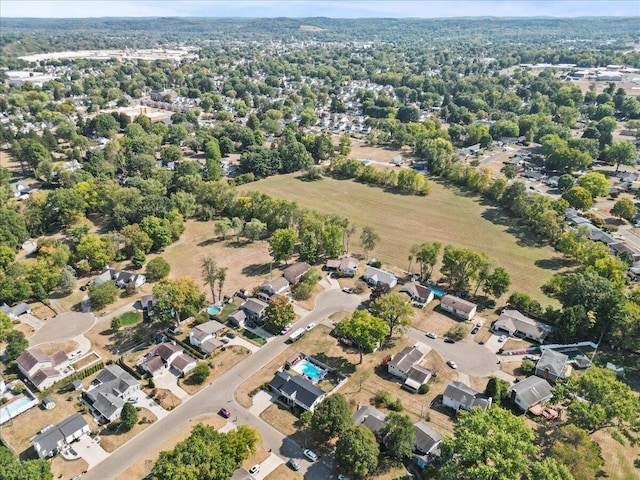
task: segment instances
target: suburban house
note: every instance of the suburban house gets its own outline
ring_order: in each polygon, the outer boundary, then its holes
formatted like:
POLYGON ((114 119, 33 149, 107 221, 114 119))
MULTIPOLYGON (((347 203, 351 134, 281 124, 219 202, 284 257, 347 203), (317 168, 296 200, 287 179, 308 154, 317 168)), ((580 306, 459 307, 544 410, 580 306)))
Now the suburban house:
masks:
POLYGON ((126 399, 132 395, 140 389, 140 384, 132 376, 117 365, 107 365, 97 376, 93 381, 89 389, 83 394, 83 398, 95 413, 110 422, 116 420, 120 415, 126 399))
POLYGON ((23 302, 17 304, 12 307, 10 307, 5 303, 0 306, 0 311, 4 313, 12 320, 16 319, 23 314, 27 314, 31 313, 31 309, 29 305, 23 302))
POLYGON ((415 426, 416 440, 414 458, 420 468, 423 468, 430 463, 435 458, 440 456, 440 451, 439 446, 443 439, 442 435, 430 427, 423 421, 419 421, 413 425, 415 426))
POLYGON ((189 332, 189 341, 191 345, 198 347, 202 345, 206 341, 211 338, 219 338, 226 329, 225 325, 215 320, 212 320, 196 326, 189 332))
POLYGON ((355 425, 362 425, 369 429, 374 435, 376 439, 379 443, 383 443, 384 439, 384 430, 386 427, 386 421, 385 423, 386 414, 385 414, 370 406, 362 406, 351 416, 355 425))
POLYGON ((125 289, 131 282, 136 289, 146 283, 146 276, 141 274, 113 269, 106 267, 103 271, 94 281, 97 285, 108 281, 113 280, 118 287, 125 289))
POLYGON ((421 346, 418 344, 412 347, 406 347, 398 353, 394 355, 387 365, 389 373, 404 380, 407 378, 410 369, 424 359, 425 353, 417 347, 421 346))
POLYGON ((61 449, 75 440, 80 438, 90 433, 89 425, 79 413, 74 413, 69 417, 54 426, 52 425, 44 428, 35 436, 31 440, 35 450, 39 458, 43 459, 55 456, 61 449))
POLYGON ((351 257, 345 257, 340 259, 337 268, 341 275, 347 277, 353 277, 356 275, 358 264, 358 259, 351 257))
POLYGON ((148 352, 147 356, 140 365, 143 370, 149 373, 152 377, 173 369, 178 375, 182 376, 195 367, 197 363, 196 359, 184 353, 183 348, 173 343, 162 343, 155 346, 148 352))
POLYGON ((229 315, 229 316, 227 320, 231 325, 239 328, 243 328, 245 324, 245 321, 247 317, 245 311, 243 310, 238 310, 229 315))
POLYGON ((143 315, 143 321, 151 321, 154 316, 154 308, 157 303, 157 297, 152 294, 144 295, 139 299, 143 315))
POLYGON ((467 320, 471 320, 475 315, 477 309, 477 305, 473 303, 452 295, 446 295, 442 296, 440 307, 444 310, 452 314, 457 317, 467 320))
POLYGON ((32 348, 25 351, 17 358, 16 363, 19 369, 38 390, 42 390, 48 388, 58 381, 73 373, 74 369, 70 366, 68 357, 65 352, 59 351, 50 356, 46 354, 40 349, 36 348, 32 348))
POLYGON ((282 276, 271 280, 266 280, 262 285, 262 290, 270 296, 277 295, 281 295, 288 291, 290 286, 290 282, 284 277, 282 276))
POLYGON ((421 386, 427 383, 431 378, 433 373, 428 369, 419 365, 413 365, 409 370, 406 378, 404 383, 402 387, 414 393, 418 393, 421 386))
POLYGON ((530 318, 515 310, 504 310, 492 327, 492 330, 497 333, 505 333, 510 336, 512 336, 530 339, 542 344, 551 331, 551 326, 542 322, 530 318))
POLYGON ((443 394, 443 405, 457 411, 463 409, 468 411, 475 407, 479 407, 485 410, 492 404, 492 398, 482 394, 474 390, 462 382, 452 381, 447 386, 443 394))
POLYGON ((326 393, 307 379, 301 376, 293 375, 283 371, 276 374, 269 384, 270 389, 284 396, 287 404, 294 406, 298 406, 304 409, 312 412, 316 406, 324 400, 326 393))
POLYGON ((30 194, 32 190, 23 180, 19 180, 10 183, 9 186, 12 192, 14 198, 16 198, 20 200, 24 200, 28 199, 30 194))
POLYGON ((550 384, 542 378, 534 376, 530 376, 524 380, 517 383, 512 386, 509 393, 510 400, 518 406, 523 412, 527 412, 531 408, 539 404, 544 403, 550 400, 553 394, 553 390, 550 384))
POLYGON ((290 266, 285 269, 283 273, 284 278, 292 285, 297 284, 301 278, 311 267, 308 263, 304 262, 296 262, 290 266))
POLYGON ((241 304, 240 308, 245 314, 247 320, 257 323, 261 323, 267 308, 268 304, 260 299, 254 298, 249 298, 241 304))
POLYGON ((432 301, 436 297, 432 290, 422 285, 418 282, 411 282, 404 285, 400 290, 401 293, 406 293, 411 299, 413 305, 422 308, 432 301))
POLYGON ((570 366, 568 363, 569 358, 566 354, 550 349, 545 349, 536 365, 535 371, 535 375, 549 381, 554 382, 561 378, 567 378, 570 374, 570 366))
POLYGON ((397 279, 394 274, 374 267, 368 266, 365 271, 362 278, 366 282, 371 286, 385 285, 392 289, 397 283, 397 279))

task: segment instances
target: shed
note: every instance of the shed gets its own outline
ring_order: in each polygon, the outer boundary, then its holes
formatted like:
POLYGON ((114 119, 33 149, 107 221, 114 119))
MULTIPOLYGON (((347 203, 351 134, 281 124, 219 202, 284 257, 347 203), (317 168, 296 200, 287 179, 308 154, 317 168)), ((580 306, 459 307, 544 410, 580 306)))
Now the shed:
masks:
POLYGON ((72 383, 73 390, 78 391, 76 390, 80 390, 83 388, 83 384, 81 380, 77 379, 79 380, 74 380, 72 383))
POLYGON ((50 397, 49 396, 45 396, 42 401, 42 404, 45 409, 50 410, 52 409, 56 406, 56 402, 50 397))

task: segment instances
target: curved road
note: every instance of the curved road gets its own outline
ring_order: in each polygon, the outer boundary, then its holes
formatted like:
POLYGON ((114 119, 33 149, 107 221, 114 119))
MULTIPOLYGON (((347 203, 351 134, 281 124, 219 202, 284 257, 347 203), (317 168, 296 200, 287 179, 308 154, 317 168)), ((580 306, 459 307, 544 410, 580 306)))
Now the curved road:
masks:
POLYGON ((92 328, 96 321, 95 317, 92 313, 68 312, 58 315, 46 321, 42 327, 34 335, 29 338, 29 342, 31 346, 37 345, 41 343, 45 343, 61 341, 80 335, 92 328))
MULTIPOLYGON (((297 458, 301 466, 301 473, 306 473, 304 478, 321 479, 330 478, 333 473, 332 466, 325 460, 311 464, 302 455, 302 448, 294 443, 261 419, 253 415, 235 401, 234 394, 237 387, 284 350, 287 346, 287 336, 279 336, 270 341, 257 352, 251 355, 218 378, 210 385, 172 411, 168 415, 151 426, 109 455, 109 457, 90 470, 83 478, 99 480, 116 477, 138 461, 145 458, 148 452, 157 448, 168 438, 198 415, 217 412, 223 406, 231 411, 234 423, 247 424, 259 429, 262 435, 264 447, 283 457, 283 462, 290 458, 297 458)), ((296 323, 296 328, 304 327, 313 322, 318 324, 331 314, 340 311, 354 311, 362 301, 358 296, 346 294, 337 289, 330 289, 319 294, 316 300, 316 308, 296 323)))

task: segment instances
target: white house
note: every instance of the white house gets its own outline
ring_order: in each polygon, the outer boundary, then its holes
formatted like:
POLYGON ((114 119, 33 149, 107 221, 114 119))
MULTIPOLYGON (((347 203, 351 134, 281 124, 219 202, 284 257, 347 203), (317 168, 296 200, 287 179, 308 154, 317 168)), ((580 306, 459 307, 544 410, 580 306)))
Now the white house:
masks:
POLYGON ((550 333, 553 328, 549 325, 544 323, 530 318, 515 310, 504 310, 492 327, 493 331, 498 333, 503 332, 510 336, 512 335, 517 337, 528 338, 542 344, 546 338, 550 333))
POLYGON ((404 380, 406 379, 411 368, 420 362, 424 358, 425 354, 417 345, 412 347, 406 347, 398 353, 389 361, 387 365, 389 373, 404 380))
POLYGON ((17 304, 12 307, 10 307, 5 303, 0 306, 0 311, 6 314, 12 320, 16 319, 23 314, 27 314, 31 313, 31 309, 29 305, 23 302, 17 304))
POLYGON ((430 289, 422 285, 418 282, 411 282, 406 284, 401 288, 400 293, 406 293, 411 299, 413 305, 422 308, 432 301, 435 297, 434 292, 430 289))
POLYGON ((457 317, 467 320, 471 320, 475 316, 477 309, 477 305, 473 303, 452 295, 446 295, 442 296, 440 307, 444 310, 452 314, 457 317))
POLYGON ((262 285, 262 290, 270 296, 277 295, 281 295, 288 291, 290 286, 290 282, 284 277, 282 276, 271 280, 266 280, 262 285))
POLYGON ((94 281, 97 285, 108 281, 112 279, 119 288, 126 288, 131 282, 136 289, 146 283, 146 275, 112 269, 106 267, 103 271, 94 281))
POLYGON ((107 421, 113 421, 119 418, 126 399, 131 396, 140 389, 140 384, 132 376, 117 365, 107 365, 104 369, 100 371, 88 390, 84 393, 82 397, 85 401, 96 414, 102 417, 107 421))
POLYGON ((196 326, 189 332, 189 341, 192 346, 200 347, 203 343, 212 338, 219 338, 226 328, 226 326, 218 321, 212 320, 196 326))
POLYGON ((44 353, 41 349, 35 348, 27 350, 20 355, 16 361, 18 368, 33 384, 39 390, 43 390, 51 386, 58 381, 72 374, 75 370, 70 366, 69 359, 65 352, 59 351, 50 356, 44 353))
POLYGON ((393 288, 397 283, 397 279, 393 273, 389 272, 373 267, 367 267, 363 275, 363 280, 367 282, 371 286, 386 285, 390 288, 393 288))
POLYGON ((152 376, 156 376, 165 372, 173 369, 178 375, 183 376, 191 370, 197 365, 197 361, 189 355, 184 353, 183 348, 173 343, 161 343, 150 350, 147 357, 139 366, 152 376))
POLYGON ((43 459, 55 456, 63 447, 80 438, 90 433, 90 427, 79 413, 75 413, 55 426, 51 425, 41 430, 40 433, 33 437, 31 441, 39 458, 43 459))

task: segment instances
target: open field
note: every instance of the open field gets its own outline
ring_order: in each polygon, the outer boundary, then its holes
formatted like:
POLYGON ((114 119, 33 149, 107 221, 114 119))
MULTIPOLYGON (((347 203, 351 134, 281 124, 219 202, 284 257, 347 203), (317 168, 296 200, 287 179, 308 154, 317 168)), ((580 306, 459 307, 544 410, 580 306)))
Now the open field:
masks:
POLYGON ((636 445, 635 447, 630 445, 626 438, 624 446, 619 443, 605 430, 601 430, 591 435, 592 440, 596 441, 601 446, 601 454, 604 460, 604 464, 602 468, 607 473, 609 478, 620 480, 633 480, 638 478, 639 470, 634 465, 634 460, 640 459, 640 446, 636 445))
MULTIPOLYGON (((434 183, 431 194, 426 197, 398 195, 348 180, 343 181, 327 178, 317 182, 302 182, 293 174, 268 178, 244 187, 274 196, 296 201, 303 207, 315 209, 324 213, 337 213, 345 216, 361 228, 368 225, 381 237, 379 244, 371 254, 388 265, 396 266, 402 272, 407 266, 407 256, 412 245, 428 241, 437 241, 486 253, 498 265, 502 266, 509 272, 512 282, 511 291, 520 291, 528 294, 545 304, 554 303, 540 291, 539 287, 560 269, 562 258, 549 247, 541 247, 531 238, 528 230, 520 227, 499 209, 482 204, 477 197, 469 196, 463 192, 434 183)), ((357 252, 362 252, 357 232, 352 242, 357 252)))

